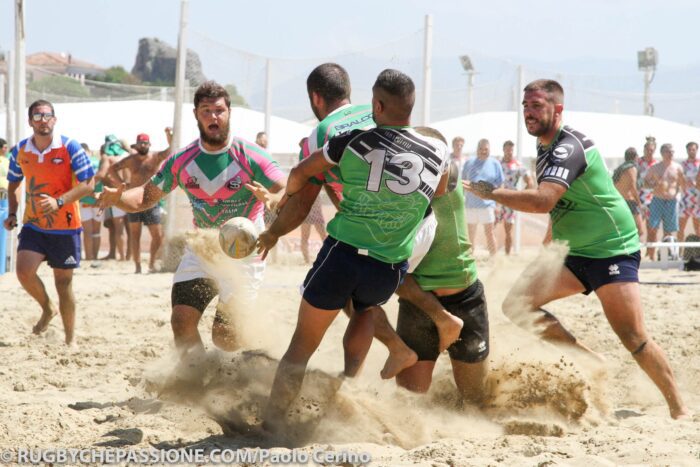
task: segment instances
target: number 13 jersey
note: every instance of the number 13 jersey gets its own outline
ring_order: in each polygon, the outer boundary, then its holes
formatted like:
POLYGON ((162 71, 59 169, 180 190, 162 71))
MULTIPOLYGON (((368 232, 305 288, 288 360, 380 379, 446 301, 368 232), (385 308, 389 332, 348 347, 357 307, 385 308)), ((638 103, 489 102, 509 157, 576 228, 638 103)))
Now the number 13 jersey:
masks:
POLYGON ((437 139, 420 135, 409 127, 379 127, 368 130, 356 130, 328 141, 324 147, 323 154, 327 161, 338 166, 343 193, 340 209, 328 226, 328 232, 332 237, 366 252, 370 256, 386 263, 397 263, 411 257, 416 230, 424 216, 446 166, 447 145, 437 139))

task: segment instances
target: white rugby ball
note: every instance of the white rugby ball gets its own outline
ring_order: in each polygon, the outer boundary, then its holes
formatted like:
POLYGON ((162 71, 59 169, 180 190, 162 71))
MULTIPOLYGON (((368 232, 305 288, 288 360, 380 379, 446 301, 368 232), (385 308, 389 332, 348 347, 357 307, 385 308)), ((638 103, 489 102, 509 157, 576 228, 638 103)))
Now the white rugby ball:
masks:
POLYGON ((235 217, 222 224, 219 231, 219 242, 224 253, 233 258, 239 259, 250 255, 255 249, 258 235, 256 227, 250 219, 243 217, 235 217))

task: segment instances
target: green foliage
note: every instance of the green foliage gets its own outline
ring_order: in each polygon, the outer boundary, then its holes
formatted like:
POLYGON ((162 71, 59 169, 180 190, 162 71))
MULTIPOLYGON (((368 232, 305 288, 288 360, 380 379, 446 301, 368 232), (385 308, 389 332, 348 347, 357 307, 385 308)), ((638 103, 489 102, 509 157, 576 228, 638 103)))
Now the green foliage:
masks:
POLYGON ((224 86, 228 92, 230 96, 231 100, 231 106, 235 106, 248 108, 249 107, 247 103, 243 97, 239 95, 236 86, 233 84, 228 84, 224 86))
POLYGON ((89 79, 96 81, 100 81, 104 82, 122 84, 140 84, 140 80, 127 71, 121 66, 112 66, 105 71, 104 75, 96 76, 91 76, 89 79))
POLYGON ((27 89, 41 93, 77 97, 90 97, 90 92, 86 87, 82 86, 78 80, 69 77, 61 76, 48 76, 32 82, 27 85, 27 89))

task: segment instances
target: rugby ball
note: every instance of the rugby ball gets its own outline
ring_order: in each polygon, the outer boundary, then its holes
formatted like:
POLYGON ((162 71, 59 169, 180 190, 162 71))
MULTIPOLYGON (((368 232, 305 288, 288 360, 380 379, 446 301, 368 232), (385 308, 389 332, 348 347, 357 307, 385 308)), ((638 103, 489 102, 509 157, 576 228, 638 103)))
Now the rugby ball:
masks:
POLYGON ((244 217, 236 217, 229 220, 222 225, 219 230, 219 242, 222 249, 229 257, 237 259, 243 258, 251 254, 255 249, 258 235, 257 230, 252 221, 244 217))

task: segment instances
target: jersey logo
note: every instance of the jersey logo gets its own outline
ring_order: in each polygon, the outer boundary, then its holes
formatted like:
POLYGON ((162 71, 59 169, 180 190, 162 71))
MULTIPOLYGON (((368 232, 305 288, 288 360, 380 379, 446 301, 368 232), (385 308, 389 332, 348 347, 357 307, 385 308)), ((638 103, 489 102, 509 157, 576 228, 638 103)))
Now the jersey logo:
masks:
POLYGON ((55 165, 59 165, 63 163, 65 161, 61 158, 57 157, 51 159, 51 163, 55 165))
POLYGON ((76 265, 77 263, 74 257, 74 256, 71 255, 65 260, 64 265, 76 265))
POLYGON ((240 189, 240 188, 242 184, 242 180, 240 176, 236 176, 235 178, 229 180, 226 185, 228 189, 233 191, 236 190, 240 189))
POLYGON ((193 176, 189 176, 185 184, 185 187, 189 189, 199 189, 199 185, 197 177, 193 176))
POLYGON ((620 274, 619 266, 617 264, 613 264, 609 266, 609 275, 611 276, 620 274))
POLYGON ((569 144, 560 144, 553 150, 552 155, 556 158, 562 160, 568 158, 573 151, 573 145, 569 144))

